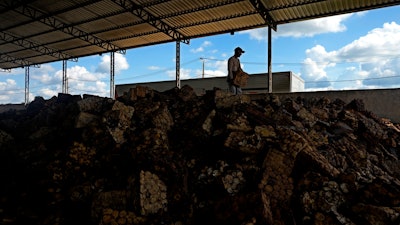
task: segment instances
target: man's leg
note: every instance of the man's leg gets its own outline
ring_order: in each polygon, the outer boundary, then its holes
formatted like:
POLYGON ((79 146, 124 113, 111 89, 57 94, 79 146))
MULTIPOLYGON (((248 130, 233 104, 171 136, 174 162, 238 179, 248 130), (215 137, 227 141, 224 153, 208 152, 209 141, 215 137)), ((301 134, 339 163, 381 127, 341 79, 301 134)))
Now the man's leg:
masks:
POLYGON ((229 86, 229 90, 232 94, 236 94, 237 93, 236 90, 236 86, 229 83, 228 86, 229 86))
POLYGON ((241 87, 236 87, 236 94, 240 95, 241 93, 242 95, 242 91, 241 87))

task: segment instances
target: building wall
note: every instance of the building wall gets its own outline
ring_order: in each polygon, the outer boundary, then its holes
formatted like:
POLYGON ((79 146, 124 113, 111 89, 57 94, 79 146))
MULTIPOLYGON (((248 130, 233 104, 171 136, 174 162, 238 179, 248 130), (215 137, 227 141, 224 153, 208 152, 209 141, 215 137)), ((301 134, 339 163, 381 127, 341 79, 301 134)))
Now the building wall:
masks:
MULTIPOLYGON (((304 92, 304 80, 289 72, 283 72, 281 73, 273 73, 273 93, 283 97, 290 97, 317 98, 326 97, 333 100, 336 99, 340 99, 346 102, 350 102, 355 99, 362 99, 365 105, 366 110, 370 111, 383 118, 387 118, 396 123, 400 123, 400 89, 385 89, 363 90, 330 91, 308 92, 304 92), (290 85, 282 85, 282 82, 287 82, 288 80, 284 78, 291 78, 290 85)), ((248 86, 243 89, 245 94, 252 94, 252 98, 263 97, 268 91, 268 78, 266 73, 262 74, 254 74, 250 76, 248 86)), ((211 78, 197 79, 197 81, 189 80, 185 80, 181 82, 182 86, 188 83, 186 81, 191 81, 190 85, 195 89, 196 93, 205 93, 205 89, 203 85, 202 80, 210 79, 208 85, 215 86, 227 91, 226 77, 219 77, 217 78, 211 78)), ((175 87, 175 81, 170 81, 167 83, 157 84, 161 82, 148 83, 150 87, 156 90, 163 89, 162 91, 168 90, 175 87)), ((123 95, 124 91, 128 92, 130 88, 134 87, 134 84, 128 84, 124 85, 117 85, 116 89, 119 95, 123 95)))
POLYGON ((290 87, 291 85, 292 89, 290 92, 303 92, 304 90, 304 85, 305 87, 304 81, 305 80, 303 80, 298 76, 294 74, 291 74, 291 82, 290 87))
MULTIPOLYGON (((364 103, 367 110, 372 112, 382 118, 386 118, 390 119, 394 123, 400 123, 400 89, 376 89, 374 90, 358 90, 336 91, 305 92, 289 93, 273 93, 284 99, 289 97, 292 98, 302 97, 303 98, 318 98, 325 97, 332 100, 340 99, 348 103, 355 99, 361 99, 364 103)), ((0 114, 9 110, 25 110, 25 104, 7 104, 5 105, 0 105, 0 114)), ((254 99, 260 98, 264 98, 266 94, 253 94, 250 96, 254 99)))
MULTIPOLYGON (((289 97, 294 98, 300 97, 308 99, 325 97, 332 100, 340 99, 348 103, 355 99, 360 99, 364 102, 366 110, 372 112, 381 118, 385 118, 389 119, 394 123, 400 123, 400 89, 375 89, 371 90, 357 90, 335 91, 304 92, 290 93, 274 93, 284 99, 289 97)), ((265 97, 266 94, 252 95, 252 98, 265 97)))
MULTIPOLYGON (((304 91, 304 81, 300 78, 294 75, 292 72, 288 71, 289 72, 279 72, 273 73, 273 82, 272 84, 274 93, 282 93, 293 92, 293 90, 300 91, 304 91)), ((211 90, 214 88, 218 88, 222 90, 228 90, 228 86, 226 81, 226 77, 214 77, 212 78, 193 79, 181 80, 181 86, 188 85, 192 87, 198 95, 203 95, 207 90, 211 90)), ((250 74, 247 86, 242 88, 244 94, 249 94, 268 93, 268 73, 261 73, 259 74, 250 74)), ((177 85, 175 79, 170 81, 151 82, 141 83, 137 83, 116 85, 116 96, 121 96, 124 92, 128 92, 130 88, 133 88, 137 86, 146 86, 161 92, 172 89, 177 85)))

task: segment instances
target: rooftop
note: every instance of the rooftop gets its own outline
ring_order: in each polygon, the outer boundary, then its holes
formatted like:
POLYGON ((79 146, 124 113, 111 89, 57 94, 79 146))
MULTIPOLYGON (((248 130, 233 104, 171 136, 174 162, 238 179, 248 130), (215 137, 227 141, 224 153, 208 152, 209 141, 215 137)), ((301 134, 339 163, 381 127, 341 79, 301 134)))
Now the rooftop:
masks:
POLYGON ((400 5, 400 0, 229 0, 106 0, 1 0, 0 6, 0 68, 9 69, 63 60, 75 60, 80 57, 110 52, 124 52, 128 49, 170 42, 180 42, 188 44, 191 39, 219 34, 228 33, 268 26, 275 30, 279 29, 278 25, 299 21, 391 6, 400 5))

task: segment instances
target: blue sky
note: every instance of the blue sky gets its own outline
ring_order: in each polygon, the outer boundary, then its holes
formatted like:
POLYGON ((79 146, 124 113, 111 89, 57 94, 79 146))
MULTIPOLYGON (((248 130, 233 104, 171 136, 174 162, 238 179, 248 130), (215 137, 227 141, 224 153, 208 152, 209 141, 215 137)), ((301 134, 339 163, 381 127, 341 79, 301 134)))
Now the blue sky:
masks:
MULTIPOLYGON (((302 78, 305 82, 305 91, 370 89, 391 88, 400 88, 400 6, 385 8, 282 25, 278 25, 277 32, 272 31, 272 72, 291 71, 302 78)), ((246 51, 241 57, 242 68, 250 74, 267 72, 267 28, 261 28, 235 33, 234 35, 226 34, 195 39, 191 40, 189 45, 181 43, 181 79, 201 78, 203 62, 205 70, 204 77, 226 76, 227 59, 232 55, 235 47, 240 46, 246 51)), ((155 81, 175 80, 175 53, 176 43, 171 43, 126 50, 126 54, 115 54, 115 84, 136 83, 155 81)), ((75 62, 67 61, 68 89, 70 94, 92 94, 106 97, 110 97, 110 54, 103 54, 80 58, 75 62)), ((30 101, 39 95, 48 100, 62 91, 62 61, 42 65, 38 68, 30 67, 30 101)), ((10 72, 0 71, 0 104, 17 103, 23 103, 25 98, 25 69, 19 68, 10 72)))

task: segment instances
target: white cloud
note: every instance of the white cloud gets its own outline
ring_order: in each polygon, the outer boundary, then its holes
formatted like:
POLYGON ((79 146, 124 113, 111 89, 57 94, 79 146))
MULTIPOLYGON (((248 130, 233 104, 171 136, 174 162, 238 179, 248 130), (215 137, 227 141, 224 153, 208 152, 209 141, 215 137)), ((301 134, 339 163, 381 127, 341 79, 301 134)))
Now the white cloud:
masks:
POLYGON ((215 62, 215 66, 221 70, 227 72, 227 67, 228 61, 227 59, 222 61, 217 61, 215 62))
MULTIPOLYGON (((104 78, 106 78, 108 74, 102 73, 93 73, 89 71, 84 67, 80 66, 74 66, 72 67, 67 69, 67 75, 69 79, 81 81, 95 81, 104 78)), ((62 71, 58 71, 57 73, 61 78, 62 74, 62 71)))
POLYGON ((327 52, 323 46, 317 45, 310 49, 305 50, 307 57, 304 61, 302 72, 302 77, 306 82, 306 88, 327 87, 331 85, 336 89, 361 88, 392 87, 400 86, 400 80, 399 76, 400 66, 400 59, 398 55, 400 51, 400 26, 394 22, 386 23, 380 28, 373 29, 365 35, 337 50, 327 52), (348 67, 343 69, 341 73, 337 75, 337 70, 333 70, 334 66, 348 67), (336 78, 338 82, 332 84, 323 81, 329 80, 334 81, 336 78), (346 83, 338 81, 347 81, 346 83), (356 68, 354 64, 358 65, 356 68))
MULTIPOLYGON (((72 67, 67 68, 67 75, 68 93, 75 95, 79 95, 85 93, 102 96, 109 97, 109 83, 107 86, 108 78, 109 74, 99 72, 95 73, 88 71, 85 67, 76 65, 72 67)), ((34 96, 40 96, 46 99, 50 98, 57 95, 62 92, 62 82, 63 70, 55 70, 51 65, 47 64, 38 69, 32 70, 32 78, 30 88, 30 93, 34 96)), ((34 100, 31 97, 30 100, 34 100)))
POLYGON ((227 73, 220 70, 205 70, 204 75, 205 73, 204 77, 217 77, 226 76, 227 74, 227 73))
POLYGON ((361 66, 360 73, 364 73, 364 80, 362 80, 362 85, 366 86, 382 87, 390 88, 396 87, 400 87, 400 79, 399 74, 400 68, 399 63, 400 65, 400 58, 393 59, 383 60, 379 62, 363 64, 361 66))
MULTIPOLYGON (((190 52, 195 53, 204 52, 205 50, 205 48, 212 46, 212 42, 208 41, 204 41, 199 47, 194 49, 190 49, 190 52)), ((214 49, 213 51, 215 51, 214 49)))
POLYGON ((69 89, 71 94, 80 94, 85 93, 97 95, 102 96, 109 96, 109 88, 106 84, 108 76, 108 74, 102 73, 93 73, 89 71, 84 67, 79 66, 75 66, 68 69, 68 83, 69 89))
POLYGON ((53 67, 49 64, 45 64, 40 67, 41 68, 36 68, 30 69, 31 79, 33 81, 39 82, 41 84, 55 84, 61 82, 61 79, 62 75, 58 77, 54 76, 55 68, 53 67))
MULTIPOLYGON (((43 89, 54 90, 53 93, 58 91, 53 87, 58 84, 60 85, 61 77, 57 77, 54 75, 55 69, 49 64, 44 64, 38 68, 34 67, 30 67, 29 74, 30 72, 29 93, 29 101, 33 100, 35 96, 53 97, 53 94, 47 94, 50 92, 43 91, 43 89)), ((19 76, 19 81, 8 79, 4 82, 0 82, 0 104, 13 103, 21 103, 25 101, 25 86, 24 82, 25 73, 25 69, 21 68, 17 68, 10 71, 12 72, 6 74, 12 75, 19 76)), ((61 88, 57 89, 61 91, 61 88)))
MULTIPOLYGON (((180 71, 180 79, 190 79, 194 77, 192 76, 191 75, 192 70, 190 69, 181 68, 180 71)), ((176 77, 176 70, 171 70, 167 71, 168 78, 169 77, 175 79, 176 77)))
POLYGON ((202 44, 203 47, 213 46, 211 45, 213 44, 209 41, 204 41, 202 44))
MULTIPOLYGON (((210 77, 217 77, 226 76, 227 74, 227 60, 218 60, 211 58, 204 60, 204 76, 205 78, 210 77)), ((193 78, 202 78, 203 76, 203 71, 202 69, 200 70, 196 70, 193 78)))
MULTIPOLYGON (((124 55, 123 54, 115 53, 114 56, 115 57, 114 60, 115 72, 117 75, 120 71, 124 70, 127 70, 129 67, 129 65, 124 55)), ((111 59, 110 54, 104 54, 106 55, 102 55, 101 61, 99 64, 97 70, 96 68, 96 72, 109 74, 110 72, 110 61, 111 59)))
MULTIPOLYGON (((45 98, 46 99, 51 98, 53 96, 57 96, 59 92, 55 89, 47 88, 43 88, 38 91, 39 95, 45 98)), ((32 100, 34 99, 29 99, 32 100)), ((60 87, 59 89, 61 89, 60 87)))
POLYGON ((311 37, 319 34, 330 33, 336 33, 346 31, 346 26, 342 23, 349 18, 353 14, 345 14, 347 15, 342 15, 322 18, 295 23, 291 23, 281 27, 277 32, 277 36, 284 36, 305 37, 311 37))
POLYGON ((149 66, 148 69, 151 70, 160 70, 160 67, 158 66, 149 66))
POLYGON ((18 75, 18 76, 25 73, 25 69, 23 68, 16 68, 9 70, 10 71, 6 70, 4 71, 0 69, 0 76, 5 75, 3 76, 18 75))
MULTIPOLYGON (((292 23, 281 25, 277 27, 277 32, 272 31, 272 38, 283 37, 298 37, 296 38, 305 37, 312 37, 319 34, 330 33, 344 32, 346 28, 343 23, 343 22, 354 14, 347 14, 345 15, 341 15, 322 18, 292 23)), ((268 28, 260 28, 256 29, 242 32, 240 33, 248 33, 251 39, 260 40, 267 40, 268 36, 268 28)))
POLYGON ((382 28, 377 28, 372 30, 366 35, 356 40, 344 47, 338 51, 338 57, 345 58, 349 61, 351 60, 359 62, 370 62, 374 61, 377 62, 383 59, 388 57, 392 58, 394 57, 398 57, 400 50, 400 26, 394 22, 389 23, 385 23, 382 28))
MULTIPOLYGON (((109 97, 109 78, 110 56, 109 54, 104 54, 101 58, 101 62, 98 65, 97 69, 92 69, 96 72, 90 71, 85 67, 81 66, 74 66, 67 68, 68 84, 68 92, 71 94, 81 94, 85 93, 109 97)), ((46 99, 56 96, 62 91, 62 77, 63 71, 55 68, 50 64, 44 64, 39 68, 31 68, 30 73, 30 91, 29 98, 32 102, 35 96, 41 96, 46 99)), ((21 68, 11 70, 11 72, 2 72, 0 75, 5 78, 12 75, 18 75, 19 81, 12 79, 2 79, 0 82, 0 104, 15 103, 24 102, 25 91, 23 81, 25 69, 21 68)), ((129 65, 124 55, 119 54, 115 54, 115 65, 116 73, 129 68, 129 65)), ((181 69, 181 79, 190 78, 191 70, 185 69, 181 69)), ((203 46, 209 46, 211 42, 204 42, 203 46)), ((156 67, 152 67, 152 69, 160 69, 156 67)), ((172 75, 175 77, 175 70, 172 75)), ((100 57, 95 57, 99 59, 100 57)))
POLYGON ((0 82, 0 104, 17 103, 22 103, 24 98, 24 89, 20 88, 17 86, 17 82, 13 79, 7 79, 3 82, 0 82))
POLYGON ((6 79, 6 82, 0 82, 0 90, 2 91, 12 89, 16 87, 16 81, 12 79, 6 79))
POLYGON ((203 52, 204 50, 204 48, 203 47, 199 47, 195 49, 191 49, 190 52, 195 53, 203 52))
POLYGON ((303 68, 301 74, 305 74, 301 76, 303 77, 301 78, 308 82, 307 83, 306 88, 312 88, 321 87, 325 88, 331 85, 328 81, 327 74, 325 70, 328 65, 327 63, 314 61, 312 58, 306 58, 303 63, 303 68), (315 82, 317 83, 312 83, 315 82))
MULTIPOLYGON (((226 65, 223 65, 223 61, 211 61, 205 69, 204 72, 204 76, 205 78, 210 77, 215 77, 226 76, 226 72, 224 72, 226 69, 226 65), (225 69, 221 69, 221 64, 222 66, 225 69)), ((202 69, 198 69, 194 70, 185 68, 181 68, 180 71, 180 79, 189 79, 202 78, 203 76, 203 71, 202 69)), ((175 70, 170 70, 166 72, 171 79, 176 79, 176 74, 175 70)))

